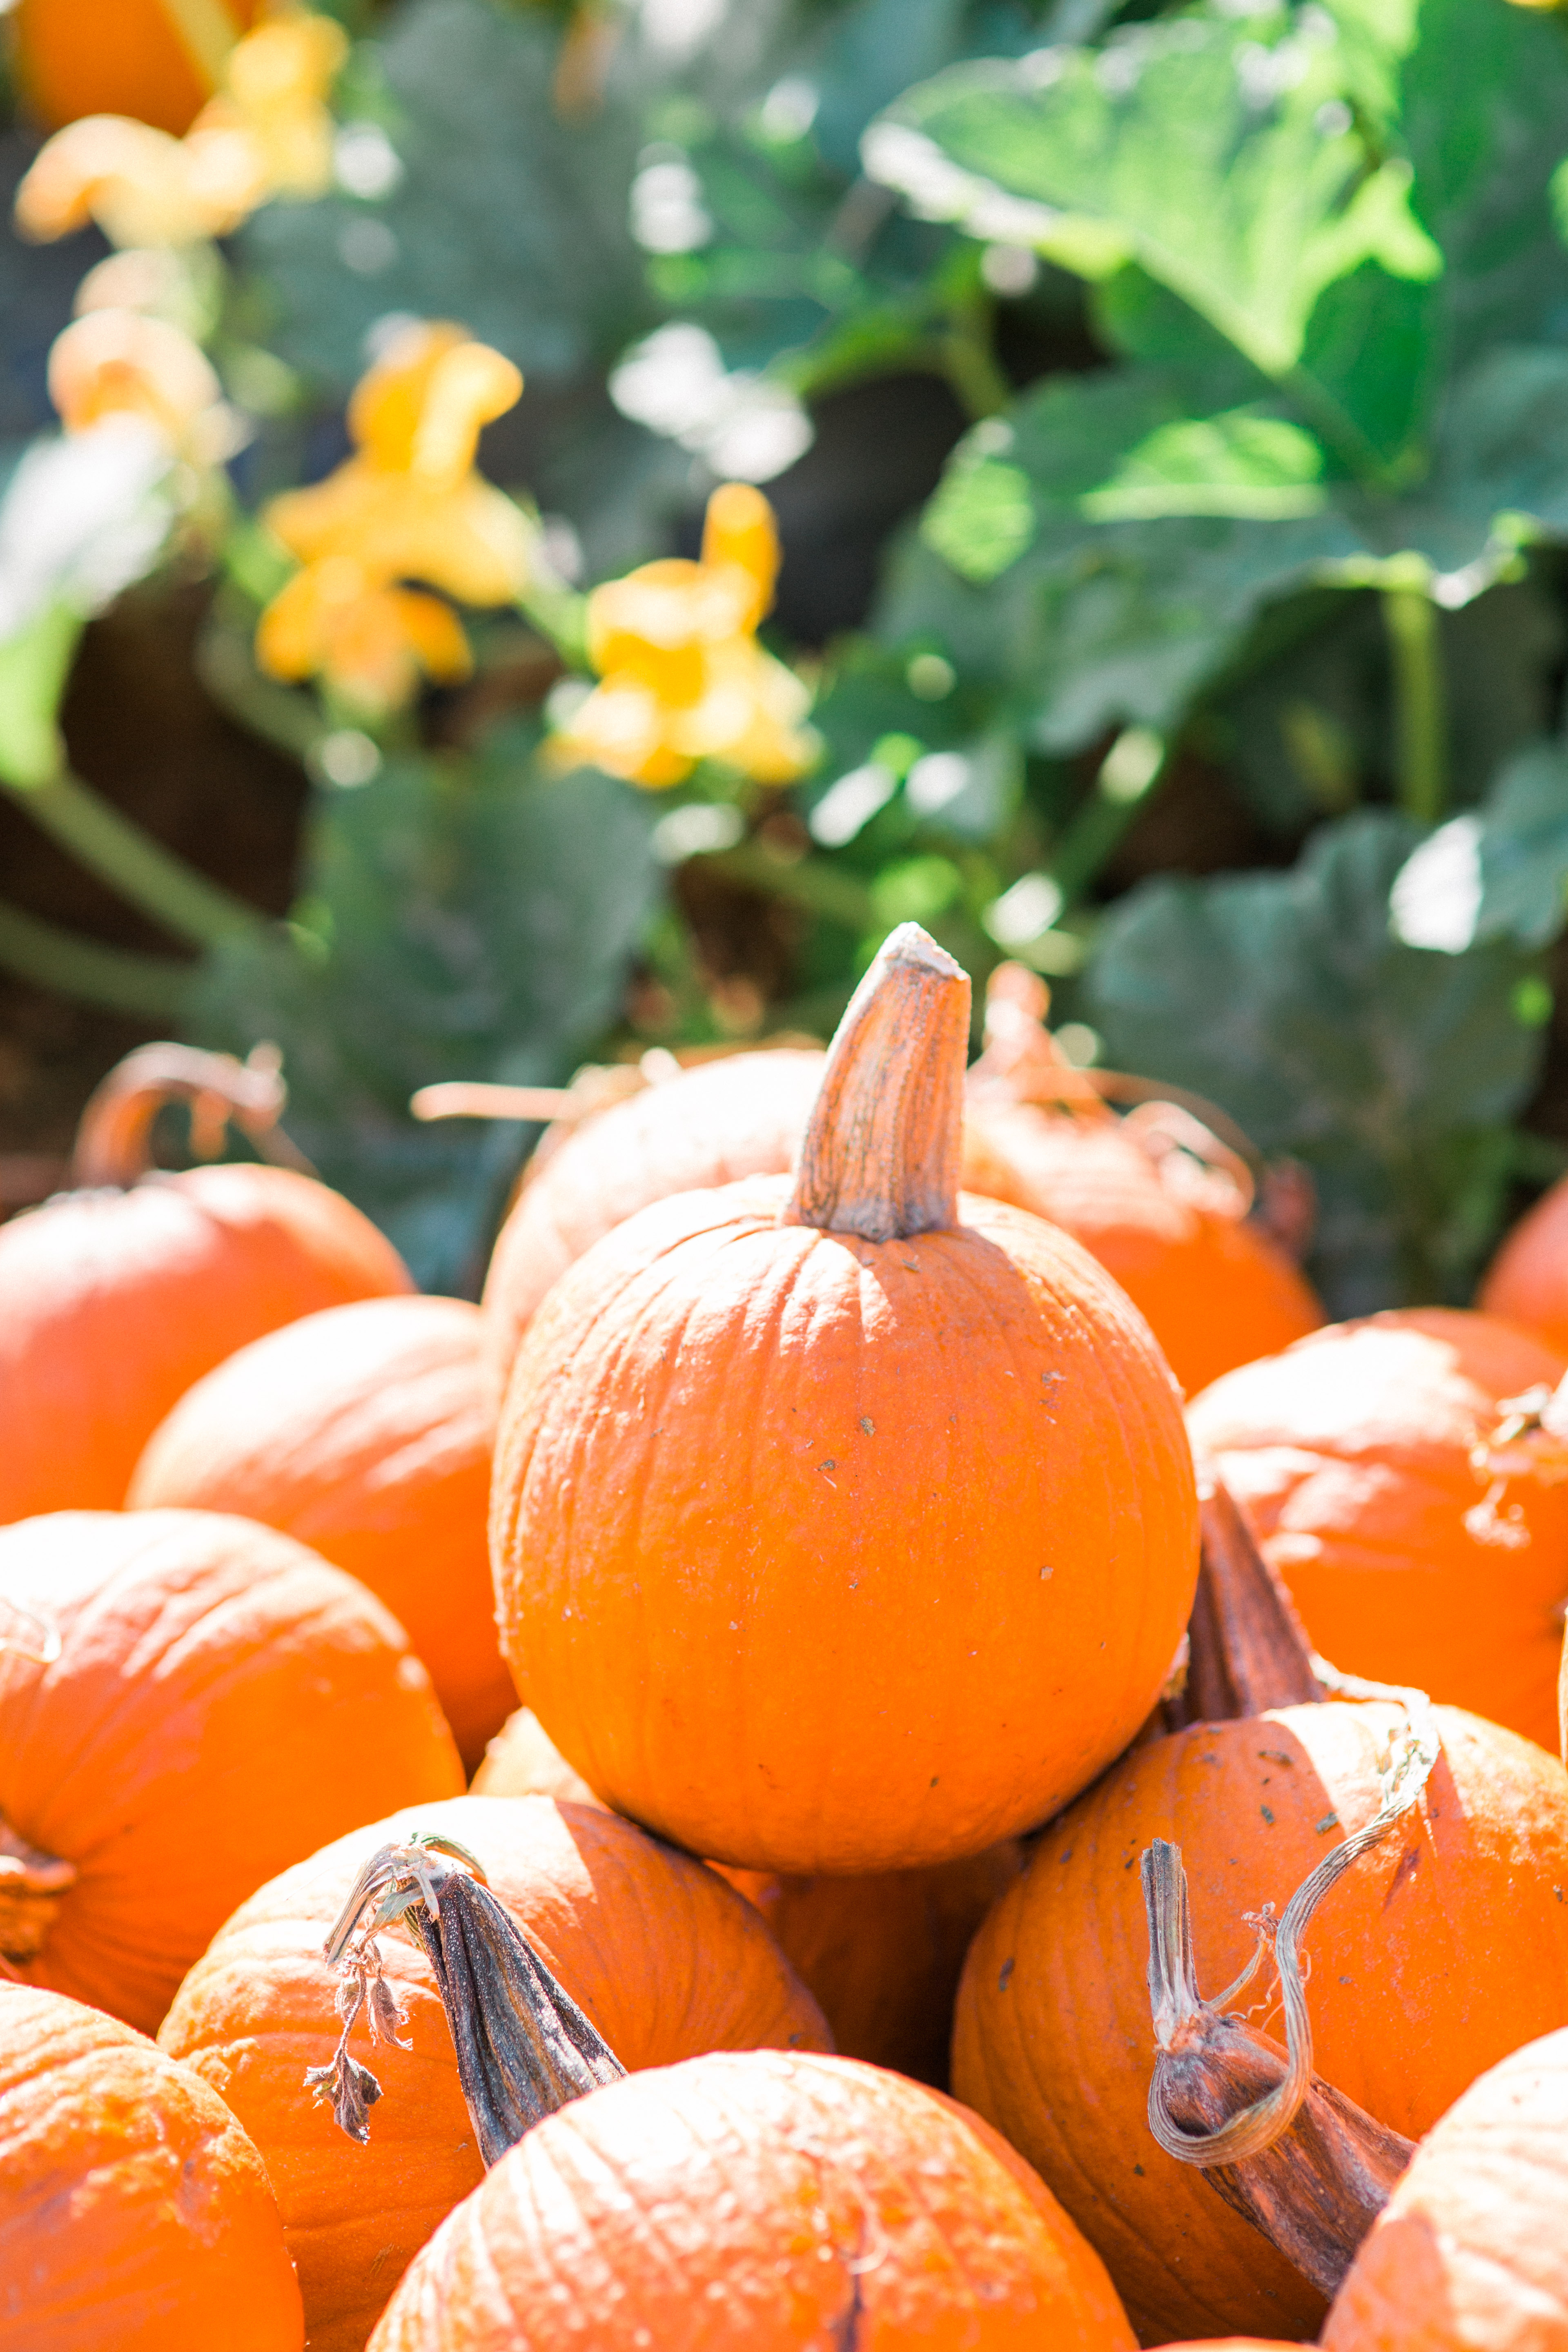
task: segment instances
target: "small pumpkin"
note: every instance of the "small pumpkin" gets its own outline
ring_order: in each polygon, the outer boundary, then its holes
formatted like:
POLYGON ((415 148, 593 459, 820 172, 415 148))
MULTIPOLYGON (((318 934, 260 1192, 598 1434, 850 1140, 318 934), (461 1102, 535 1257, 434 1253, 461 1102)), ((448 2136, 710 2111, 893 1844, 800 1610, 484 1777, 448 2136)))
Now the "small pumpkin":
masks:
POLYGON ((562 1758, 530 1708, 517 1708, 490 1742, 470 1784, 470 1794, 503 1797, 539 1795, 591 1805, 600 1804, 595 1793, 562 1758))
POLYGON ((270 2186, 256 2150, 212 2089, 122 2022, 53 1992, 0 1983, 0 2341, 22 2352, 300 2352, 304 2336, 300 2299, 270 2186))
POLYGON ((973 2352, 1132 2352, 1134 2338, 1098 2260, 1046 2189, 974 2117, 904 2078, 839 2058, 760 2052, 704 2057, 614 2084, 574 2102, 521 2139, 416 2257, 371 2339, 372 2352, 501 2352, 523 2340, 542 2352, 591 2341, 599 2352, 657 2345, 786 2352, 855 2343, 963 2345, 973 2352))
POLYGON ((462 1788, 462 1769, 424 1671, 397 1623, 363 1587, 291 1539, 237 1517, 192 1511, 49 1514, 0 1530, 0 1948, 26 1980, 95 2004, 153 2032, 185 1972, 234 1907, 263 1881, 328 1838, 398 1801, 448 1798, 462 1788))
POLYGON ((1568 2335, 1568 2031, 1559 2031, 1515 2050, 1473 2084, 1430 2130, 1367 2236, 1334 2302, 1321 2338, 1325 2352, 1566 2352, 1568 2335))
POLYGON ((354 2146, 300 2091, 303 2068, 328 2064, 337 2039, 336 1987, 322 1946, 371 1854, 417 1832, 451 1838, 478 1859, 489 1884, 542 1960, 628 2069, 653 2067, 710 2049, 828 2042, 823 2017, 752 1909, 711 1872, 602 1811, 543 1799, 471 1797, 416 1807, 348 1835, 262 1888, 227 1922, 179 1991, 159 2037, 164 2050, 193 2066, 228 2102, 264 2156, 300 2275, 312 2352, 356 2352, 405 2265, 442 2218, 479 2182, 481 2167, 445 2014, 425 1954, 396 1937, 384 1941, 388 1977, 406 2015, 405 2047, 372 2045, 357 2029, 351 2046, 384 2087, 366 2147, 354 2146))
POLYGON ((1242 1507, 1268 1559, 1287 1582, 1315 1646, 1349 1672, 1418 1687, 1557 1748, 1556 1685, 1568 1575, 1568 1485, 1533 1475, 1528 1455, 1512 1457, 1496 1475, 1489 1444, 1506 1419, 1505 1402, 1559 1379, 1563 1360, 1539 1339, 1495 1318, 1459 1309, 1398 1310, 1330 1328, 1218 1381, 1188 1408, 1191 1436, 1242 1507))
POLYGON ((1481 1311, 1528 1329, 1560 1354, 1568 1355, 1568 1177, 1552 1185, 1506 1235, 1479 1286, 1476 1304, 1481 1311))
POLYGON ((516 1701, 497 1641, 485 1525, 496 1415, 479 1361, 479 1310, 465 1300, 415 1297, 366 1300, 307 1316, 244 1347, 191 1387, 150 1439, 129 1486, 127 1507, 185 1507, 237 1513, 293 1536, 361 1580, 399 1618, 428 1671, 466 1766, 474 1767, 516 1701))
POLYGON ((658 1203, 608 1234, 560 1281, 523 1339, 502 1412, 490 1520, 502 1644, 523 1696, 565 1759, 606 1801, 696 1852, 750 1869, 847 1874, 920 1866, 975 1853, 1047 1815, 1121 1751, 1157 1695, 1185 1618, 1196 1573, 1195 1489, 1173 1381, 1144 1323, 1086 1252, 1038 1219, 956 1192, 969 983, 957 964, 912 924, 892 934, 853 999, 832 1051, 795 1181, 764 1179, 658 1203))
POLYGON ((783 1172, 790 1167, 821 1081, 825 1057, 818 1050, 778 1048, 723 1056, 681 1070, 668 1055, 652 1065, 652 1081, 569 1127, 553 1128, 536 1156, 495 1245, 485 1284, 486 1359, 499 1389, 503 1388, 522 1334, 552 1286, 592 1244, 638 1210, 677 1193, 722 1185, 753 1174, 783 1172))
POLYGON ((984 1179, 970 1169, 969 1184, 1054 1221, 1088 1248, 1122 1286, 1149 1322, 1184 1391, 1193 1394, 1228 1370, 1284 1348, 1325 1321, 1321 1304, 1284 1247, 1250 1217, 1254 1183, 1248 1165, 1183 1107, 1150 1098, 1119 1118, 1090 1078, 1067 1063, 1042 1024, 1049 995, 1037 976, 1013 963, 994 972, 988 988, 985 1051, 967 1076, 968 1117, 975 1145, 988 1146, 999 1163, 984 1179))
POLYGON ((193 1381, 247 1341, 318 1308, 414 1287, 394 1247, 352 1203, 293 1166, 228 1163, 168 1175, 151 1167, 152 1125, 166 1101, 188 1100, 207 1129, 232 1115, 257 1141, 276 1151, 282 1090, 274 1072, 177 1046, 141 1047, 112 1072, 88 1104, 78 1136, 70 1191, 0 1226, 0 1522, 61 1508, 119 1508, 142 1444, 193 1381))
MULTIPOLYGON (((1174 2161, 1150 2136, 1149 1949, 1138 1875, 1141 1856, 1156 1838, 1179 1844, 1190 1881, 1194 1944, 1206 1982, 1217 1990, 1253 1957, 1252 1919, 1268 1904, 1279 1909, 1331 1849, 1369 1822, 1381 1807, 1386 1761, 1403 1736, 1405 1710, 1391 1699, 1256 1706, 1260 1674, 1237 1719, 1199 1721, 1133 1749, 1043 1832, 1023 1877, 997 1904, 973 1944, 958 2000, 953 2086, 1035 2163, 1097 2247, 1145 2340, 1238 2328, 1316 2329, 1325 2299, 1189 2166, 1174 2161)), ((1568 1775, 1532 1743, 1456 1709, 1435 1709, 1442 1746, 1419 1803, 1335 1888, 1311 1929, 1310 1996, 1317 2068, 1332 2086, 1386 2128, 1418 2138, 1477 2075, 1522 2039, 1568 2021, 1568 1775)), ((1246 1529, 1207 1502, 1205 1560, 1246 1529)), ((1281 1645, 1278 1669, 1287 1688, 1299 1689, 1306 1654, 1281 1645)))
POLYGON ((199 9, 175 0, 18 0, 13 22, 16 76, 29 110, 51 131, 86 115, 103 113, 134 117, 177 136, 183 134, 216 89, 222 47, 238 38, 260 12, 260 0, 202 0, 199 9), (209 37, 199 47, 191 39, 190 27, 201 24, 209 37))

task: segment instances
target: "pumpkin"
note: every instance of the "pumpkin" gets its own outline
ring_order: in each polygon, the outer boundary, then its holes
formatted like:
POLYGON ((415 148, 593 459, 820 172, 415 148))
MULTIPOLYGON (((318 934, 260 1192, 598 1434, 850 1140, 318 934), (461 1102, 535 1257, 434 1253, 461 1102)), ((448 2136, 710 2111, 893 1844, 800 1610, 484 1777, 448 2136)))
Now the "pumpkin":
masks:
POLYGON ((969 1943, 993 1903, 1018 1874, 1025 1854, 1019 1841, 1009 1839, 973 1856, 922 1869, 847 1877, 776 1875, 715 1866, 757 1907, 781 1948, 821 2005, 838 2051, 944 2089, 947 2084, 952 2018, 957 1989, 969 1943))
POLYGON ((1152 1099, 1119 1118, 1089 1077, 1067 1063, 1040 1023, 1049 997, 1038 977, 1016 965, 1003 965, 993 974, 988 992, 985 1053, 968 1074, 969 1126, 1001 1163, 984 1181, 971 1169, 967 1181, 1062 1225, 1108 1269, 1144 1315, 1185 1392, 1192 1394, 1231 1368, 1280 1349, 1324 1322, 1321 1306, 1285 1249, 1247 1215, 1253 1187, 1248 1166, 1184 1108, 1152 1099))
POLYGON ((291 1539, 241 1519, 199 1511, 53 1514, 0 1530, 0 1948, 26 1980, 92 2003, 152 2032, 183 1978, 223 1920, 257 1885, 330 1837, 398 1801, 448 1797, 462 1788, 461 1767, 425 1674, 395 1621, 361 1586, 291 1539))
POLYGON ((292 1535, 362 1580, 399 1618, 429 1673, 466 1765, 474 1767, 516 1701, 497 1640, 485 1529, 495 1414, 479 1361, 479 1309, 463 1300, 415 1297, 364 1300, 305 1317, 247 1345, 191 1387, 150 1440, 130 1484, 128 1507, 180 1506, 238 1513, 292 1535))
POLYGON ((312 2352, 357 2352, 407 2262, 449 2210, 479 2182, 481 2169, 445 2015, 425 1955, 396 1936, 383 1939, 389 1979, 405 2005, 407 2051, 354 2036, 354 2051, 374 2062, 383 2091, 367 2147, 355 2146, 300 2090, 303 2068, 328 2063, 337 2038, 334 1982, 321 1947, 368 1857, 416 1830, 451 1837, 470 1852, 542 1958, 628 2069, 653 2067, 715 2048, 827 2043, 822 2015, 751 1908, 711 1872, 602 1811, 548 1800, 471 1797, 417 1808, 346 1836, 260 1890, 227 1923, 181 1989, 159 2036, 164 2050, 193 2066, 228 2102, 264 2156, 300 2275, 312 2352))
POLYGON ((498 1237, 485 1285, 486 1358, 499 1388, 503 1387, 521 1336, 552 1286, 593 1244, 639 1209, 677 1193, 722 1185, 750 1175, 786 1171, 805 1127, 821 1079, 825 1058, 819 1052, 785 1048, 728 1055, 683 1070, 655 1064, 657 1081, 593 1114, 574 1129, 552 1129, 498 1237))
POLYGON ((1477 1292, 1477 1306, 1484 1312, 1521 1326, 1563 1354, 1568 1354, 1568 1177, 1555 1182, 1505 1236, 1477 1292))
POLYGON ((1539 1340, 1493 1318, 1460 1309, 1399 1310, 1331 1328, 1219 1381, 1188 1408, 1192 1437, 1243 1507, 1268 1559, 1287 1581, 1315 1646, 1348 1671, 1405 1685, 1488 1717, 1557 1749, 1556 1684, 1568 1574, 1568 1486, 1525 1475, 1495 1480, 1476 1455, 1500 1421, 1502 1402, 1559 1377, 1563 1360, 1539 1340))
POLYGON ((127 2025, 56 1993, 0 1983, 0 2342, 24 2352, 301 2352, 301 2304, 273 2197, 258 2154, 213 2091, 127 2025))
MULTIPOLYGON (((1251 2328, 1311 2334, 1324 2301, 1195 2171, 1163 2153, 1146 2127, 1152 2054, 1140 1857, 1156 1837, 1180 1845, 1189 1877, 1197 1967, 1211 1991, 1235 1977, 1255 1948, 1248 1917, 1285 1901, 1335 1842, 1363 1827, 1379 1808, 1384 1751, 1404 1723, 1394 1701, 1280 1706, 1237 1720, 1202 1722, 1134 1749, 1044 1832, 1019 1883, 1000 1899, 973 1945, 957 2001, 953 2086, 1034 2162, 1102 2255, 1144 2339, 1251 2328)), ((1510 2047, 1568 2019, 1568 1775, 1530 1741, 1454 1709, 1436 1709, 1442 1747, 1419 1805, 1334 1888, 1310 1932, 1310 2004, 1319 2073, 1377 2122, 1414 2139, 1510 2047)))
POLYGON ((183 134, 215 89, 218 43, 237 39, 259 14, 260 0, 202 0, 197 10, 183 0, 17 0, 14 24, 16 69, 29 110, 52 130, 88 114, 107 113, 134 117, 176 135, 183 134), (203 19, 216 37, 203 56, 184 33, 184 25, 203 19))
POLYGON ((470 1792, 477 1795, 507 1796, 540 1795, 597 1806, 600 1801, 558 1753, 531 1709, 517 1708, 489 1744, 486 1754, 470 1784, 470 1792))
POLYGON ((281 1097, 276 1079, 226 1058, 157 1045, 128 1056, 88 1105, 78 1138, 71 1191, 0 1225, 0 1521, 60 1508, 119 1508, 143 1443, 194 1381, 253 1338, 321 1307, 413 1288, 406 1269, 386 1239, 348 1201, 291 1167, 230 1163, 167 1175, 150 1167, 152 1122, 165 1101, 183 1096, 205 1111, 226 1108, 268 1141, 281 1097))
POLYGON ((500 2352, 525 2341, 539 2352, 590 2342, 601 2352, 651 2346, 792 2352, 832 2345, 961 2344, 975 2352, 1051 2346, 1053 2352, 1131 2352, 1133 2337, 1099 2262, 1046 2189, 973 2118, 922 2087, 849 2060, 788 2053, 707 2056, 597 2089, 548 2118, 511 2148, 416 2259, 371 2339, 374 2352, 500 2352))
POLYGON ((1477 2081, 1430 2131, 1367 2237, 1334 2302, 1321 2340, 1329 2352, 1565 2352, 1568 2336, 1568 2031, 1559 2031, 1513 2052, 1477 2081))
POLYGON ((1046 1816, 1124 1747, 1159 1691, 1185 1618, 1196 1574, 1195 1490, 1174 1388, 1145 1324, 1086 1252, 1038 1219, 956 1192, 969 983, 956 964, 913 924, 893 932, 857 992, 836 1039, 795 1179, 760 1179, 653 1205, 608 1234, 561 1279, 522 1340, 503 1410, 492 1494, 492 1554, 503 1648, 523 1696, 566 1759, 606 1801, 697 1853, 754 1870, 848 1874, 921 1866, 974 1853, 1046 1816))

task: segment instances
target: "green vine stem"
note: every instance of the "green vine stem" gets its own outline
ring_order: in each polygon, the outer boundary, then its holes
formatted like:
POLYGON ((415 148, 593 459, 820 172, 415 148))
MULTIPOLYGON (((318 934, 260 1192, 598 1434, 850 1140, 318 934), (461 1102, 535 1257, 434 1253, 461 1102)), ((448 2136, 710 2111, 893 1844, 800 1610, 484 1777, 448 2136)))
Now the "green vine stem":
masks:
POLYGON ((1068 824, 1049 865, 1050 875, 1063 892, 1064 906, 1073 906, 1085 895, 1167 772, 1168 755, 1165 740, 1149 728, 1136 726, 1124 729, 1110 748, 1100 766, 1093 790, 1068 824))
POLYGON ((1393 685, 1395 782, 1399 803, 1407 814, 1426 824, 1436 824, 1443 815, 1447 796, 1446 715, 1437 611, 1425 581, 1386 585, 1382 593, 1383 612, 1390 650, 1393 685))
POLYGON ((0 966, 30 984, 101 1007, 167 1025, 176 1023, 193 967, 174 960, 133 953, 79 937, 0 900, 0 966))
POLYGON ((258 910, 205 877, 117 811, 93 789, 64 769, 41 784, 23 784, 0 777, 0 782, 23 810, 91 873, 178 938, 203 948, 258 929, 265 919, 258 910))

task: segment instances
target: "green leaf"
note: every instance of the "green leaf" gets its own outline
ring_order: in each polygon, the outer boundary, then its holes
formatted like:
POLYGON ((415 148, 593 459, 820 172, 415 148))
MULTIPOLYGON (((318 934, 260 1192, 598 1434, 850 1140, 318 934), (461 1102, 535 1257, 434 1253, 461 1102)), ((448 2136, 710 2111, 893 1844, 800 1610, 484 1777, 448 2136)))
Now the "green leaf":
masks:
POLYGON ((416 1087, 447 1076, 533 1082, 561 1082, 616 1013, 628 964, 658 896, 658 874, 648 838, 658 810, 650 797, 592 771, 547 779, 531 768, 527 740, 514 738, 464 763, 412 758, 389 762, 371 783, 322 797, 312 822, 304 893, 290 925, 208 960, 195 1017, 204 1035, 244 1049, 264 1035, 283 1045, 293 1133, 321 1171, 386 1227, 426 1286, 451 1289, 470 1276, 519 1144, 518 1130, 416 1125, 406 1108, 416 1087))
POLYGON ((1030 476, 1020 467, 1000 459, 984 457, 952 466, 924 511, 921 530, 927 543, 965 580, 983 584, 1006 571, 1033 542, 1038 525, 1030 476))
POLYGON ((907 94, 889 121, 904 143, 868 134, 868 166, 928 206, 942 198, 942 173, 955 167, 1024 202, 1090 221, 1205 317, 1267 375, 1282 377, 1300 361, 1311 310, 1325 285, 1371 258, 1394 276, 1433 277, 1442 259, 1407 209, 1408 167, 1398 159, 1373 167, 1343 103, 1345 71, 1332 31, 1280 9, 1236 18, 1194 7, 1173 18, 1122 28, 1099 51, 1046 50, 1017 64, 957 68, 907 94))
POLYGON ((1142 520, 1173 516, 1215 515, 1272 520, 1317 513, 1324 507, 1322 447, 1311 436, 1285 419, 1248 408, 1204 418, 1186 418, 1159 426, 1121 457, 1103 486, 1085 494, 1079 505, 1088 519, 1098 521, 1142 520))
POLYGON ((1510 1125, 1528 1097, 1542 1055, 1542 1033, 1521 1019, 1514 998, 1530 965, 1518 948, 1500 941, 1453 956, 1405 947, 1389 930, 1390 887, 1422 835, 1403 817, 1365 813, 1324 827, 1292 873, 1149 882, 1108 914, 1085 987, 1086 1008, 1113 1065, 1198 1090, 1224 1107, 1268 1153, 1295 1153, 1313 1171, 1321 1215, 1312 1271, 1332 1312, 1343 1316, 1413 1300, 1461 1297, 1500 1217, 1510 1161, 1510 1125))
POLYGON ((1526 947, 1545 948, 1561 933, 1568 909, 1568 749, 1560 741, 1533 744, 1508 764, 1480 809, 1452 820, 1420 843, 1401 871, 1393 891, 1394 928, 1407 941, 1458 954, 1479 941, 1507 938, 1526 947))

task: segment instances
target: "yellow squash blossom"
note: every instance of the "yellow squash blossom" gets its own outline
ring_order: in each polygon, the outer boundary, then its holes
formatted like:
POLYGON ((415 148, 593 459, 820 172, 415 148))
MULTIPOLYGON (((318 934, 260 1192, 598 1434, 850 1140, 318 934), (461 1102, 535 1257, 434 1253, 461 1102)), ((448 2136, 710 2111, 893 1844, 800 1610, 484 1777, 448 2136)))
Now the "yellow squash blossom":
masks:
POLYGON ((718 488, 709 501, 700 561, 673 559, 652 562, 594 592, 588 603, 588 651, 601 681, 555 740, 558 759, 594 765, 649 788, 679 783, 704 758, 716 760, 760 782, 787 782, 805 772, 815 749, 804 725, 810 696, 795 675, 757 646, 754 632, 772 603, 779 557, 773 511, 760 490, 734 482, 718 488))
POLYGON ((460 625, 446 607, 398 587, 409 579, 426 583, 466 604, 489 606, 514 602, 528 578, 529 526, 520 509, 473 469, 479 430, 515 404, 523 383, 512 362, 448 323, 424 323, 405 329, 362 380, 348 408, 356 453, 322 483, 273 499, 263 517, 269 530, 305 567, 269 606, 258 634, 258 659, 276 675, 290 677, 317 674, 362 702, 404 699, 420 668, 435 677, 463 674, 469 657, 460 625), (356 596, 363 604, 362 645, 386 647, 395 626, 405 625, 407 662, 342 656, 354 632, 350 614, 356 596), (366 693, 372 677, 403 681, 394 695, 366 693))
POLYGON ((66 126, 46 143, 18 188, 15 215, 24 233, 41 241, 56 239, 95 221, 113 243, 122 247, 180 247, 227 234, 271 194, 320 195, 331 183, 332 121, 324 101, 347 47, 342 29, 331 19, 302 14, 272 20, 237 43, 227 59, 224 85, 181 140, 130 117, 87 116, 66 126))
POLYGON ((289 682, 323 675, 345 701, 375 717, 409 700, 422 674, 442 683, 468 677, 472 666, 468 642, 458 618, 441 600, 411 589, 386 585, 349 557, 328 557, 302 569, 268 605, 258 626, 255 650, 263 669, 289 682))
POLYGON ((172 324, 129 310, 107 308, 87 312, 61 332, 51 348, 48 365, 48 393, 68 435, 84 433, 111 415, 132 415, 153 425, 175 453, 195 466, 218 464, 237 445, 236 419, 224 403, 217 375, 198 345, 172 324))

